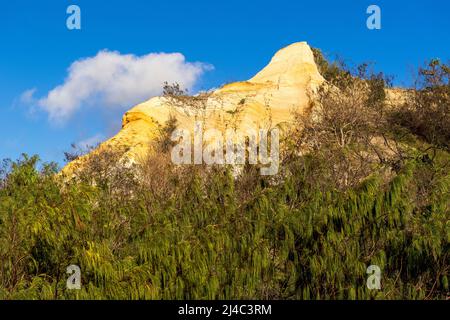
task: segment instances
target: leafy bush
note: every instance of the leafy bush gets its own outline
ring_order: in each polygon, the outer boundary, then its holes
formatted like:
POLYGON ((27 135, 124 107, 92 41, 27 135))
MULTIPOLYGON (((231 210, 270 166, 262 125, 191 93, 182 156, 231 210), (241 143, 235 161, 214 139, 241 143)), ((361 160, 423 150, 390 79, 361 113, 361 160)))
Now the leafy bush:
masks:
POLYGON ((6 176, 0 195, 0 296, 9 299, 69 299, 74 298, 113 299, 232 299, 250 298, 273 299, 294 299, 445 298, 448 293, 448 271, 450 224, 448 220, 448 172, 439 171, 439 165, 416 160, 410 162, 386 185, 376 173, 357 187, 344 191, 319 189, 308 177, 309 169, 316 159, 292 162, 288 168, 289 176, 275 186, 264 178, 246 180, 252 185, 244 185, 225 168, 202 169, 193 167, 181 172, 160 166, 145 169, 149 178, 159 176, 166 189, 158 193, 141 185, 123 197, 108 191, 105 184, 72 183, 62 187, 56 177, 36 171, 37 157, 16 161, 6 176), (382 290, 369 291, 365 285, 367 265, 376 264, 382 269, 382 290), (80 265, 82 272, 82 290, 69 290, 65 287, 67 276, 64 269, 71 264, 80 265), (243 197, 241 188, 246 188, 247 196, 243 197), (426 178, 432 173, 432 181, 426 178))
MULTIPOLYGON (((254 166, 246 165, 237 178, 229 167, 176 166, 170 161, 168 137, 176 123, 169 121, 155 147, 158 151, 140 165, 126 166, 121 162, 123 150, 97 150, 86 160, 77 180, 66 180, 56 173, 55 165, 40 166, 39 158, 24 156, 16 162, 5 161, 0 171, 0 299, 446 299, 450 295, 448 286, 450 229, 449 213, 450 155, 444 147, 446 142, 445 111, 448 96, 438 74, 445 74, 443 65, 436 65, 431 73, 423 72, 427 84, 434 84, 414 93, 402 118, 393 125, 392 112, 386 109, 386 83, 381 75, 368 74, 364 64, 356 74, 334 69, 323 59, 321 65, 332 74, 332 89, 319 89, 317 106, 313 106, 311 117, 298 118, 299 129, 285 142, 280 173, 274 177, 260 176, 254 166), (81 266, 82 290, 66 289, 66 267, 73 264, 81 266), (426 139, 425 149, 398 139, 396 125, 407 129, 426 139), (366 269, 370 264, 381 267, 381 290, 368 290, 366 269), (421 107, 437 110, 429 115, 421 107), (411 126, 414 121, 421 123, 421 129, 411 126), (376 143, 380 136, 385 143, 376 143)), ((166 85, 165 92, 173 99, 185 98, 179 87, 166 85)))
POLYGON ((420 136, 426 141, 440 148, 444 148, 449 150, 450 136, 450 66, 441 62, 440 60, 434 59, 427 66, 419 69, 418 77, 415 90, 410 90, 403 105, 394 112, 392 116, 392 122, 407 128, 414 134, 420 136))

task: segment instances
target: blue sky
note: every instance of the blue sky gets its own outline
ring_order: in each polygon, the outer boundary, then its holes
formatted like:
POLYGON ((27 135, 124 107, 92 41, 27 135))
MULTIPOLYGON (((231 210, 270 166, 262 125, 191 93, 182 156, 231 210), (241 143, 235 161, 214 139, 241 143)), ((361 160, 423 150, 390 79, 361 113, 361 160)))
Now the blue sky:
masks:
MULTIPOLYGON (((293 42, 304 41, 330 55, 339 55, 355 63, 366 61, 375 61, 377 69, 396 76, 396 85, 408 85, 413 69, 426 60, 437 57, 447 61, 450 50, 450 2, 446 0, 415 1, 411 0, 380 0, 302 1, 298 0, 256 1, 233 0, 221 1, 155 1, 149 0, 105 1, 83 0, 61 1, 48 0, 34 1, 4 1, 0 6, 0 113, 2 121, 0 128, 0 158, 16 158, 23 152, 40 155, 43 160, 62 163, 63 153, 74 142, 107 138, 119 130, 122 113, 133 105, 124 105, 107 108, 100 106, 103 100, 79 101, 81 105, 62 123, 55 123, 36 101, 45 98, 52 89, 63 84, 68 74, 67 70, 74 61, 95 56, 102 50, 117 51, 122 55, 131 54, 138 58, 151 53, 182 53, 186 61, 181 63, 181 67, 192 67, 191 63, 202 62, 201 72, 188 81, 193 91, 215 87, 227 82, 248 79, 265 66, 277 50, 293 42), (368 30, 366 26, 366 9, 371 4, 379 5, 382 11, 382 30, 368 30), (82 29, 69 31, 66 26, 66 9, 71 3, 81 7, 82 29), (35 90, 32 102, 24 103, 19 97, 30 88, 35 90)), ((161 69, 167 64, 157 63, 161 69)))

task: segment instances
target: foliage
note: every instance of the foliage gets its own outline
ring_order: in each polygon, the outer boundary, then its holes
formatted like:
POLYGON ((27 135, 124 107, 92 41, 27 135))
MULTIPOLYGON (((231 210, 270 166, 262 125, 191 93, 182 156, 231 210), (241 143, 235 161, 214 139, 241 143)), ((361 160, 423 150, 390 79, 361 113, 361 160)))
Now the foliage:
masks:
POLYGON ((406 98, 402 106, 393 113, 391 121, 394 125, 399 125, 408 129, 414 134, 421 137, 426 141, 441 148, 445 148, 449 150, 450 144, 450 65, 442 63, 440 60, 434 59, 424 67, 419 69, 415 90, 410 90, 409 94, 406 98))
MULTIPOLYGON (((286 140, 279 175, 272 177, 259 176, 257 167, 246 165, 238 177, 230 167, 176 166, 170 161, 168 137, 176 125, 172 119, 162 129, 155 153, 140 165, 128 165, 122 161, 123 150, 100 149, 92 153, 76 181, 62 179, 52 164, 41 166, 38 156, 24 156, 16 161, 5 161, 0 169, 0 299, 445 299, 449 297, 448 275, 450 267, 449 170, 450 156, 445 146, 446 129, 440 125, 432 127, 422 112, 407 114, 423 124, 420 131, 401 121, 392 123, 393 111, 386 109, 386 82, 383 76, 367 72, 367 65, 363 65, 354 73, 333 68, 323 59, 319 65, 327 70, 332 89, 320 88, 318 105, 313 106, 310 117, 299 118, 299 128, 290 140, 286 140), (66 268, 73 264, 81 267, 82 290, 68 290, 66 268), (381 290, 369 290, 366 285, 368 265, 381 267, 381 290), (411 131, 420 142, 399 140, 396 132, 401 129, 411 131), (374 141, 380 137, 384 143, 382 147, 374 141)), ((408 101, 435 110, 448 96, 440 78, 428 72, 423 73, 426 83, 439 85, 424 86, 408 101)), ((186 100, 179 87, 166 85, 166 99, 186 100)), ((434 70, 445 71, 440 64, 434 70)), ((201 105, 201 98, 193 98, 201 105)))
MULTIPOLYGON (((387 100, 386 89, 390 87, 390 79, 385 77, 382 73, 375 73, 369 69, 369 64, 361 64, 352 70, 346 69, 342 63, 335 74, 319 87, 314 94, 309 112, 303 111, 295 116, 298 123, 295 133, 290 138, 293 152, 309 153, 318 160, 315 169, 318 173, 317 180, 328 186, 332 185, 339 189, 344 189, 357 186, 367 176, 381 169, 390 169, 404 160, 405 152, 401 146, 391 139, 390 128, 387 113, 387 100)), ((319 51, 318 56, 319 65, 326 69, 333 69, 338 66, 330 67, 319 51)), ((325 74, 331 74, 324 69, 325 74)), ((295 154, 290 159, 296 158, 295 154)))
POLYGON ((62 188, 56 177, 36 171, 37 157, 16 161, 5 178, 4 186, 0 191, 0 297, 10 299, 208 299, 229 298, 294 299, 445 298, 448 293, 450 223, 448 219, 449 172, 440 170, 440 164, 431 164, 418 159, 410 162, 386 185, 376 173, 357 187, 343 191, 334 189, 320 190, 307 178, 315 158, 292 162, 287 169, 289 177, 274 185, 264 178, 245 179, 245 175, 255 175, 250 171, 237 181, 227 169, 213 168, 208 170, 192 167, 181 172, 160 166, 145 169, 154 189, 141 185, 125 196, 110 193, 105 184, 69 183, 62 188), (379 265, 382 270, 382 290, 369 291, 365 285, 367 265, 379 265), (67 290, 65 268, 71 264, 80 265, 82 272, 82 290, 67 290))
POLYGON ((332 81, 337 78, 346 76, 350 75, 348 71, 344 69, 344 64, 341 58, 331 63, 326 59, 321 50, 316 48, 311 48, 314 56, 315 62, 318 67, 319 73, 328 81, 332 81))

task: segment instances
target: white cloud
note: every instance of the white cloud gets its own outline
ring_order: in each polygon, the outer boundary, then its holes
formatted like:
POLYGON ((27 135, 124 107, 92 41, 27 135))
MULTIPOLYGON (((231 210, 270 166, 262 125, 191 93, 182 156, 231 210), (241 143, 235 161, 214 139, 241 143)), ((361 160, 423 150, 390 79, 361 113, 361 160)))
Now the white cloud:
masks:
MULTIPOLYGON (((82 107, 91 106, 105 108, 119 108, 125 110, 138 103, 157 95, 161 94, 164 81, 171 83, 177 82, 184 88, 191 90, 203 72, 212 69, 210 65, 197 62, 193 63, 187 62, 181 53, 153 53, 141 56, 130 54, 124 54, 114 51, 102 50, 96 56, 78 60, 72 63, 68 70, 68 74, 63 84, 59 85, 48 92, 47 96, 40 98, 36 104, 48 113, 51 122, 63 123, 82 107)), ((33 101, 34 89, 23 92, 23 100, 33 101)))
POLYGON ((27 90, 22 93, 19 99, 19 102, 27 105, 32 104, 35 102, 34 95, 36 91, 36 88, 32 88, 32 89, 27 90))

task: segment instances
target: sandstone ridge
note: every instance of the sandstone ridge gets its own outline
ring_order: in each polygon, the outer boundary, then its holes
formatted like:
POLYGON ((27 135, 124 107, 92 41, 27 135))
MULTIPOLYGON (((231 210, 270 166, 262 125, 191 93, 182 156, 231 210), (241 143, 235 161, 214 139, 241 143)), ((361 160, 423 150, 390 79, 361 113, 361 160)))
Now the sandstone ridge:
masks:
MULTIPOLYGON (((118 134, 101 144, 94 152, 107 148, 124 150, 123 158, 129 163, 139 163, 149 151, 149 146, 157 136, 160 128, 172 117, 176 117, 178 127, 193 131, 194 121, 204 121, 204 129, 211 128, 222 130, 231 127, 238 131, 244 131, 248 128, 269 128, 293 121, 295 112, 303 112, 309 105, 310 93, 318 87, 324 80, 320 74, 311 49, 306 42, 299 42, 290 45, 278 51, 273 57, 267 66, 250 79, 246 81, 231 83, 204 95, 200 102, 202 108, 198 108, 193 104, 179 102, 175 103, 166 97, 155 97, 132 108, 123 116, 122 127, 118 134)), ((70 163, 63 169, 63 173, 73 174, 77 169, 81 169, 89 154, 70 163)))

